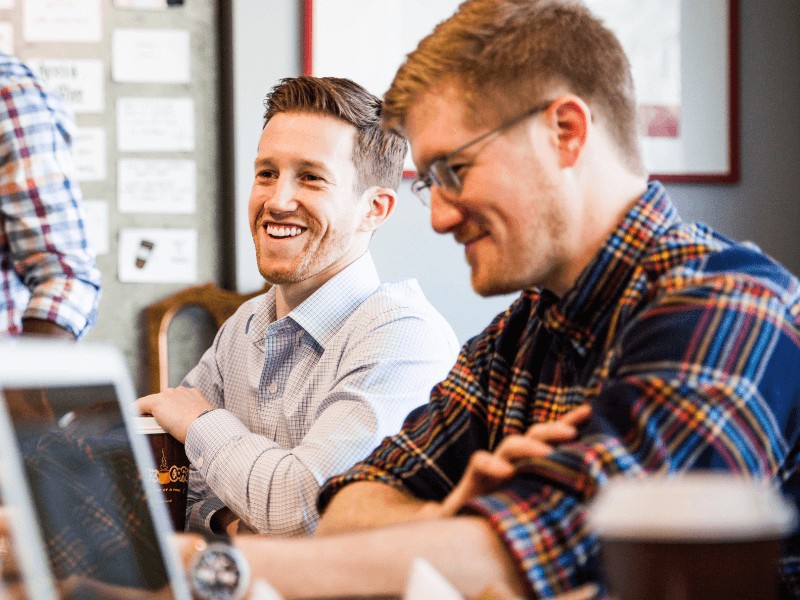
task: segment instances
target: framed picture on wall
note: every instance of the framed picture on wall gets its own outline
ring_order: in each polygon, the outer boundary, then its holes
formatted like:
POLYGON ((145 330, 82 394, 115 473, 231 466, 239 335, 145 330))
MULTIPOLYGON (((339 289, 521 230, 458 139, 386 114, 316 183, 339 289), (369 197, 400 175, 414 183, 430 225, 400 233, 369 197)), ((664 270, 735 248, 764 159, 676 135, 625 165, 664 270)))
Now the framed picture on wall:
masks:
MULTIPOLYGON (((738 0, 705 0, 699 3, 680 0, 583 0, 617 34, 630 59, 637 91, 641 142, 646 165, 652 177, 667 182, 735 182, 739 179, 738 116, 738 0)), ((303 59, 305 74, 350 77, 380 97, 388 89, 395 72, 406 56, 436 24, 454 12, 461 0, 303 0, 303 59)), ((409 158, 405 176, 416 176, 409 158)))

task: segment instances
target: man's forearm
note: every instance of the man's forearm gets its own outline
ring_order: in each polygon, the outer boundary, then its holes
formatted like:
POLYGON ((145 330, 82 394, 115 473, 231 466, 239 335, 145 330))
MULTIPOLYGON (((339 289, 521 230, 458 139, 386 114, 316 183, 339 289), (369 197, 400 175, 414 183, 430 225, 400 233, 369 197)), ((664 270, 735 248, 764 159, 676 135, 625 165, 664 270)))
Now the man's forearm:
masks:
POLYGON ((334 496, 321 518, 316 535, 327 535, 351 532, 418 520, 434 518, 438 515, 439 503, 422 501, 383 483, 365 481, 353 483, 345 487, 334 496))
POLYGON ((467 597, 473 597, 492 584, 503 584, 521 597, 526 595, 526 588, 506 548, 483 518, 466 516, 406 524, 347 534, 291 540, 271 540, 258 536, 238 536, 235 544, 248 557, 254 578, 263 578, 287 598, 327 596, 402 594, 414 557, 425 558, 467 597))

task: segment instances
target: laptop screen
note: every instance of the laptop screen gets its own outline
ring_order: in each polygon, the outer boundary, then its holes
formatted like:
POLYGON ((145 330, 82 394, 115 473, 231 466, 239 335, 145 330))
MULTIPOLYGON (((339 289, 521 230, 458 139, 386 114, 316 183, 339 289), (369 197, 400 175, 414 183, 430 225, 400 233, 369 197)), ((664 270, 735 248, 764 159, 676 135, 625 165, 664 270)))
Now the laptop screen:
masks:
POLYGON ((6 385, 2 391, 27 485, 53 577, 62 597, 142 597, 173 598, 168 572, 148 504, 144 487, 114 385, 100 383, 38 387, 13 387, 6 385))

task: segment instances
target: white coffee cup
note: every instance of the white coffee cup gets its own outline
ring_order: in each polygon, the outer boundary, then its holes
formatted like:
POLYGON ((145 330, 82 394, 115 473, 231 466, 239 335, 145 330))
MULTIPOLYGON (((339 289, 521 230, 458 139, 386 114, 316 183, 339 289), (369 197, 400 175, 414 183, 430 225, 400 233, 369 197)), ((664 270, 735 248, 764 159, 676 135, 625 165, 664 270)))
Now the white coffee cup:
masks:
POLYGON ((797 524, 797 509, 769 485, 748 478, 713 472, 693 472, 675 476, 634 479, 619 478, 609 481, 589 508, 589 523, 600 539, 605 575, 612 594, 619 600, 706 600, 721 599, 774 600, 778 594, 778 564, 781 541, 793 531, 797 524))

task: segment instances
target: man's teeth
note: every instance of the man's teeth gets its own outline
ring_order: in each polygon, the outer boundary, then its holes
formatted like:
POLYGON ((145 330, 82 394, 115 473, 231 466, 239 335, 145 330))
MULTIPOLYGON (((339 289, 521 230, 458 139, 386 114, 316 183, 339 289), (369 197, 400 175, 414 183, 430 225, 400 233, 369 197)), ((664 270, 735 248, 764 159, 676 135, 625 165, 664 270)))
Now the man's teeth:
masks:
POLYGON ((303 232, 303 228, 292 226, 287 227, 285 226, 267 225, 267 232, 270 236, 279 237, 293 237, 298 235, 303 232))

